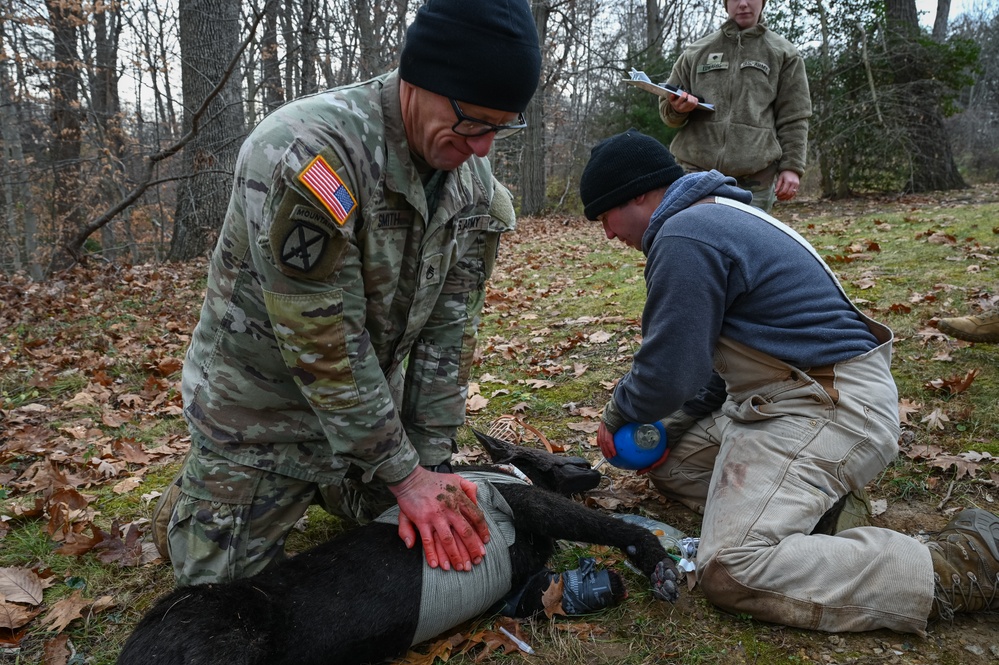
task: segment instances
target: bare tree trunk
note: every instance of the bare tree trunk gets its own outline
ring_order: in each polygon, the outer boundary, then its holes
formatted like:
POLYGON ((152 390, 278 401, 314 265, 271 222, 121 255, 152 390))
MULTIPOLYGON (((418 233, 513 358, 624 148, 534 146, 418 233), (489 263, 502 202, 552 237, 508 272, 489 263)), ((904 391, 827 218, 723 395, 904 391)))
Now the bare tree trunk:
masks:
MULTIPOLYGON (((545 98, 547 86, 543 73, 542 82, 528 106, 525 115, 527 119, 521 162, 521 176, 520 181, 521 197, 521 213, 525 215, 538 215, 545 209, 547 204, 547 181, 545 168, 546 148, 545 113, 545 98)), ((532 0, 532 9, 541 44, 544 42, 551 10, 548 0, 532 0)))
POLYGON ((378 67, 378 58, 377 54, 380 46, 379 35, 375 34, 372 18, 372 2, 368 0, 356 0, 354 4, 356 32, 359 40, 359 58, 358 62, 359 78, 363 80, 375 75, 378 67))
POLYGON ((932 38, 937 42, 942 42, 947 38, 949 14, 951 7, 951 0, 937 0, 937 6, 932 34, 932 38))
MULTIPOLYGON (((10 250, 10 263, 4 262, 0 267, 5 271, 9 268, 20 270, 27 265, 33 278, 38 279, 43 275, 35 255, 37 248, 37 223, 34 216, 34 206, 24 167, 25 163, 20 130, 19 112, 12 93, 13 86, 6 61, 0 60, 0 124, 2 128, 3 150, 3 162, 0 166, 0 180, 2 184, 4 202, 4 225, 7 238, 6 244, 10 250)), ((6 43, 1 25, 0 27, 0 47, 6 43)))
POLYGON ((657 56, 661 55, 664 36, 663 24, 663 20, 659 10, 659 5, 658 0, 645 0, 646 8, 646 22, 647 42, 650 52, 657 56))
POLYGON ((895 82, 901 89, 904 100, 900 129, 904 132, 910 147, 911 171, 907 191, 918 192, 966 188, 966 184, 957 169, 939 105, 940 85, 923 68, 922 62, 925 58, 918 43, 919 28, 915 0, 887 0, 886 6, 888 23, 889 52, 894 60, 895 82))
POLYGON ((238 49, 241 30, 239 0, 180 0, 180 42, 182 57, 182 83, 185 105, 184 130, 194 132, 194 138, 183 150, 184 172, 191 175, 178 190, 178 200, 169 260, 182 261, 204 254, 212 247, 223 222, 228 203, 232 182, 232 171, 238 149, 245 133, 245 127, 238 76, 231 77, 219 96, 211 102, 204 124, 194 125, 192 112, 209 94, 224 75, 227 66, 238 49))
MULTIPOLYGON (((82 21, 80 5, 76 2, 64 2, 60 0, 46 0, 53 40, 53 58, 55 65, 53 76, 51 121, 53 186, 51 194, 55 221, 59 229, 60 247, 77 232, 82 217, 75 194, 79 192, 80 180, 81 128, 78 67, 80 63, 77 46, 78 31, 82 21)), ((57 250, 50 260, 49 272, 66 268, 73 263, 73 258, 57 250)))
MULTIPOLYGON (((102 171, 107 176, 101 178, 100 185, 104 205, 108 205, 122 196, 122 184, 124 177, 124 137, 121 124, 120 99, 118 85, 118 46, 122 27, 121 6, 115 2, 105 5, 99 5, 94 15, 94 60, 91 78, 91 103, 94 119, 102 137, 108 163, 102 171)), ((102 227, 102 246, 104 257, 112 261, 117 254, 113 223, 102 227)))
POLYGON ((270 3, 265 8, 264 27, 262 38, 262 51, 261 55, 263 75, 261 83, 263 91, 263 112, 265 116, 282 105, 285 101, 284 90, 281 83, 281 72, 278 58, 277 21, 278 3, 270 3))
POLYGON ((298 43, 297 30, 294 24, 294 17, 296 4, 295 0, 287 0, 281 12, 282 22, 282 31, 284 39, 286 65, 285 63, 284 86, 285 95, 288 100, 295 99, 300 93, 300 89, 296 87, 295 64, 301 57, 298 43))
POLYGON ((316 3, 312 0, 301 0, 301 8, 302 14, 300 31, 302 47, 301 56, 302 78, 301 95, 313 94, 319 90, 317 70, 318 58, 318 32, 316 26, 318 22, 316 3))

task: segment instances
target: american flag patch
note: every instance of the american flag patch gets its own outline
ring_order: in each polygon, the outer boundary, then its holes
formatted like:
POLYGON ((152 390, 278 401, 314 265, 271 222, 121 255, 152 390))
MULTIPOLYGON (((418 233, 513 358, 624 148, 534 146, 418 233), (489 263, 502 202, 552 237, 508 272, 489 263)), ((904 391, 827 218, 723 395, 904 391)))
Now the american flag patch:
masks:
POLYGON ((344 224, 357 205, 353 195, 324 158, 320 155, 311 162, 298 177, 320 200, 340 225, 344 224))

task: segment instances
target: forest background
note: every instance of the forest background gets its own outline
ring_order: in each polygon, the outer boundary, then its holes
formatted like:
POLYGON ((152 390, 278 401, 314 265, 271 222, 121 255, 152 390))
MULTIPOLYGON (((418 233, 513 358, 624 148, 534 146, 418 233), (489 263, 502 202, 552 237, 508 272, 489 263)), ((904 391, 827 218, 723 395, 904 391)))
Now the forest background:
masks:
MULTIPOLYGON (((0 596, 0 663, 108 665, 142 612, 173 580, 148 543, 148 512, 188 447, 177 386, 182 357, 203 298, 206 264, 228 201, 233 160, 245 135, 265 113, 303 94, 368 78, 394 66, 416 0, 275 0, 245 4, 228 0, 101 2, 0 0, 0 596)), ((814 114, 803 197, 775 211, 814 244, 860 306, 896 331, 895 371, 904 430, 898 459, 870 488, 877 504, 876 524, 920 536, 939 528, 962 506, 994 508, 999 484, 999 376, 994 347, 956 342, 935 330, 937 317, 993 310, 999 303, 993 275, 999 202, 999 4, 975 0, 952 17, 948 0, 921 16, 913 0, 768 0, 764 21, 798 46, 807 59, 814 114)), ((602 241, 600 228, 581 219, 576 186, 592 144, 631 126, 670 141, 652 96, 619 83, 631 66, 663 81, 683 45, 717 27, 725 16, 721 0, 566 0, 531 2, 546 53, 542 83, 528 110, 529 129, 494 146, 495 171, 516 194, 521 224, 506 242, 489 291, 469 408, 469 423, 484 429, 507 416, 530 423, 569 453, 598 458, 593 442, 600 409, 640 341, 643 257, 602 241)), ((970 663, 999 659, 995 613, 965 618, 918 640, 884 631, 828 637, 715 612, 695 588, 678 607, 661 608, 633 576, 629 603, 596 618, 509 626, 537 648, 536 663, 970 663)), ((603 509, 651 514, 694 534, 699 526, 633 477, 603 466, 612 484, 584 500, 603 509)), ((408 663, 432 663, 436 654, 467 664, 514 648, 489 621, 461 627, 459 634, 423 647, 408 663)), ((308 526, 289 546, 294 551, 328 537, 341 526, 311 512, 308 526)), ((590 549, 604 563, 625 571, 618 553, 590 549)), ((459 460, 475 460, 470 434, 463 429, 459 460)), ((572 568, 574 549, 555 563, 572 568)))
MULTIPOLYGON (((130 1, 0 0, 0 214, 0 273, 26 272, 36 282, 84 260, 133 263, 201 257, 211 249, 226 210, 234 158, 244 137, 262 116, 292 98, 377 75, 394 67, 417 0, 134 0, 130 1)), ((938 0, 935 14, 920 16, 914 0, 770 0, 764 11, 764 22, 797 45, 806 57, 814 111, 805 194, 843 198, 857 193, 947 190, 999 178, 999 6, 979 0, 951 20, 951 0, 938 0)), ((668 142, 672 132, 659 121, 654 97, 619 83, 632 66, 645 71, 656 81, 665 79, 682 46, 718 27, 726 15, 721 0, 532 0, 532 7, 545 54, 540 87, 527 112, 529 129, 495 146, 493 159, 498 177, 515 191, 521 215, 578 211, 577 183, 591 145, 610 134, 633 126, 668 142)))

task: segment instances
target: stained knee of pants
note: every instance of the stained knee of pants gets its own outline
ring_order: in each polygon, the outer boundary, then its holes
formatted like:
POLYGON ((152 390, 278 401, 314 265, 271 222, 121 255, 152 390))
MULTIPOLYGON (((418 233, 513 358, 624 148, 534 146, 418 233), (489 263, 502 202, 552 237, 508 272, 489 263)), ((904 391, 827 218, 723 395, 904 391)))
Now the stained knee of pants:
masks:
POLYGON ((698 568, 698 583, 706 598, 715 606, 725 611, 735 614, 748 614, 757 620, 813 629, 818 628, 821 610, 816 604, 797 601, 783 594, 768 590, 752 588, 738 581, 724 563, 715 557, 704 566, 698 568))

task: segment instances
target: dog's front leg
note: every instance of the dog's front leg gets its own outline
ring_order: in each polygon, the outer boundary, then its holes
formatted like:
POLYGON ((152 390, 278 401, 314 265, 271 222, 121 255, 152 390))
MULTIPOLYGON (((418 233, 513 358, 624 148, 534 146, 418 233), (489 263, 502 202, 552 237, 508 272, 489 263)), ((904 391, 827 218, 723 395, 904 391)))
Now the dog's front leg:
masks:
POLYGON ((655 596, 673 602, 678 596, 678 573, 674 562, 668 555, 657 537, 648 530, 586 507, 567 498, 537 487, 502 483, 496 485, 512 508, 517 529, 527 531, 551 538, 612 546, 621 550, 651 580, 655 596))

